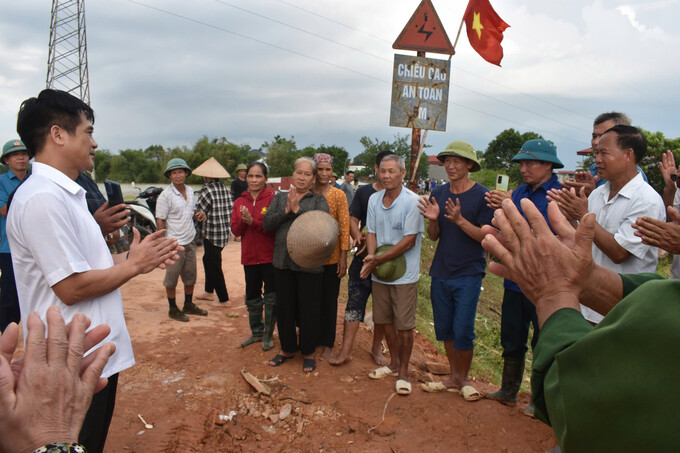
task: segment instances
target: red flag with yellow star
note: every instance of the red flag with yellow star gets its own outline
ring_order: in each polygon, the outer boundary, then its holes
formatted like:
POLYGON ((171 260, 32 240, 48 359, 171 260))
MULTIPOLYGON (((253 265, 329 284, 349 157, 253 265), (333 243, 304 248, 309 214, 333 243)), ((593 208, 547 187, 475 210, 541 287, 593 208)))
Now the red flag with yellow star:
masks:
POLYGON ((498 15, 493 8, 488 0, 470 0, 463 18, 466 24, 467 33, 471 46, 487 61, 499 66, 503 56, 503 51, 501 44, 503 37, 503 33, 509 26, 498 15))

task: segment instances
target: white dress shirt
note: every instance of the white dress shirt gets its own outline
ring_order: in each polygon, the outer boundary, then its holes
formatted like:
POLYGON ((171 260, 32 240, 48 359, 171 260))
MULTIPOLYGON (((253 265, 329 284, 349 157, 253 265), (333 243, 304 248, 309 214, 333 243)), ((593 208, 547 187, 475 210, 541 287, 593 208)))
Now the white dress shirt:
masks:
POLYGON ((47 308, 57 304, 67 324, 78 311, 91 318, 91 328, 106 322, 111 328, 111 332, 104 342, 113 342, 116 346, 116 351, 105 367, 102 376, 108 377, 132 366, 135 362, 130 339, 123 314, 122 298, 119 288, 103 296, 86 299, 69 306, 62 303, 52 289, 53 285, 76 273, 112 268, 114 263, 99 226, 87 208, 84 189, 63 173, 50 166, 37 162, 32 166, 32 174, 17 190, 9 210, 7 220, 7 233, 10 244, 25 340, 27 335, 27 318, 31 312, 36 311, 45 323, 47 308))
MULTIPOLYGON (((639 171, 636 176, 632 179, 610 200, 611 183, 609 182, 595 189, 588 198, 588 211, 596 214, 596 220, 601 227, 613 235, 616 242, 623 248, 630 253, 629 257, 621 263, 615 263, 608 257, 593 243, 592 247, 593 259, 595 263, 618 273, 631 274, 647 272, 656 272, 658 261, 658 248, 643 244, 641 238, 634 235, 633 224, 639 216, 646 216, 665 221, 666 217, 664 205, 662 198, 642 177, 639 171)), ((585 306, 581 305, 581 310, 584 317, 591 322, 598 323, 602 320, 603 316, 585 306)))

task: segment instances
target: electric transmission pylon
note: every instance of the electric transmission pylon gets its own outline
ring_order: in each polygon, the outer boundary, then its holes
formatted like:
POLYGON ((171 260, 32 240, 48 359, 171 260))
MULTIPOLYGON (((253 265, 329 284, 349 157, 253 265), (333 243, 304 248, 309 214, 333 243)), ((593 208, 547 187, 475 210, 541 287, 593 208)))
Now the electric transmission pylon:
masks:
POLYGON ((47 78, 46 83, 47 88, 59 89, 70 93, 78 97, 89 105, 90 101, 89 79, 88 68, 84 0, 52 0, 47 78))

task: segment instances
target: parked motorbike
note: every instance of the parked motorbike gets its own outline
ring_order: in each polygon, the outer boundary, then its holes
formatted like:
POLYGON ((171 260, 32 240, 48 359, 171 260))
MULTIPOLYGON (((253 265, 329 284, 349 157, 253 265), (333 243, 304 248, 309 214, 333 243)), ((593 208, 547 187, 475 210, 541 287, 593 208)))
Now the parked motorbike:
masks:
POLYGON ((141 192, 131 201, 126 202, 130 209, 130 221, 121 230, 121 240, 125 249, 129 249, 129 244, 132 240, 133 236, 133 232, 132 228, 136 228, 140 233, 141 239, 157 230, 157 225, 155 215, 156 202, 158 197, 163 190, 162 188, 151 186, 142 191, 139 187, 134 187, 141 192))

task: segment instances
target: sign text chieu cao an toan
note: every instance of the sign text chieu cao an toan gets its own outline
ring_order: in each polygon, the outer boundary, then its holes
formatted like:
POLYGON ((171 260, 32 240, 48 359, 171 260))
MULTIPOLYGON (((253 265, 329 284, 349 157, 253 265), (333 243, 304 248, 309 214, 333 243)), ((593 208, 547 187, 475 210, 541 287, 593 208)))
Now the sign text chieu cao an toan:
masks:
POLYGON ((448 103, 450 73, 450 60, 444 60, 395 54, 393 79, 390 126, 442 131, 446 130, 447 107, 448 103))

